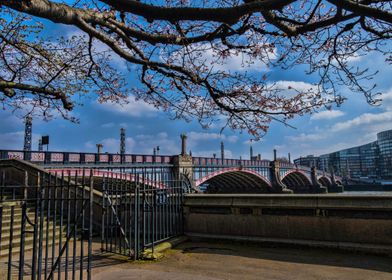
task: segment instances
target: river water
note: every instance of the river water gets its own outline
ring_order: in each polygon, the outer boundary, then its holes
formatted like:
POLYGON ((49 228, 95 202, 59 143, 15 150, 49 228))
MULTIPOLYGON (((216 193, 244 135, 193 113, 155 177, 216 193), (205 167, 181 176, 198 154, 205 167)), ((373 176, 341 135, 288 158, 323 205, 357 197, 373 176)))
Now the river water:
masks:
POLYGON ((392 198, 392 191, 345 191, 342 193, 331 193, 329 194, 338 195, 344 195, 361 196, 377 196, 381 195, 386 196, 391 196, 392 198))

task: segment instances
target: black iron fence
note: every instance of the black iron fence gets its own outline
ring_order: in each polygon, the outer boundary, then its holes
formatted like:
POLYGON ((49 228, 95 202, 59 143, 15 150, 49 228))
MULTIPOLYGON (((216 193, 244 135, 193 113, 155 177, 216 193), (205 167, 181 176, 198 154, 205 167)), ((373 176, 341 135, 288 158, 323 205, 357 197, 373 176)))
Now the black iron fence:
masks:
POLYGON ((145 249, 151 249, 153 254, 155 245, 169 238, 183 234, 183 216, 182 209, 183 193, 190 190, 185 181, 167 179, 163 180, 158 183, 152 184, 140 174, 136 177, 134 181, 128 181, 109 174, 103 179, 102 190, 102 203, 103 209, 102 213, 101 240, 101 251, 110 252, 128 256, 134 259, 139 259, 145 249))
POLYGON ((62 173, 59 177, 43 172, 29 172, 15 168, 1 166, 0 171, 0 279, 91 279, 93 194, 92 177, 88 177, 83 173, 72 176, 62 173))
POLYGON ((93 250, 120 254, 135 259, 140 259, 147 248, 154 253, 155 244, 183 233, 183 214, 182 210, 183 194, 191 190, 190 182, 183 177, 179 178, 170 166, 145 166, 124 169, 120 172, 113 170, 85 169, 44 170, 17 160, 0 161, 0 279, 91 279, 93 250))

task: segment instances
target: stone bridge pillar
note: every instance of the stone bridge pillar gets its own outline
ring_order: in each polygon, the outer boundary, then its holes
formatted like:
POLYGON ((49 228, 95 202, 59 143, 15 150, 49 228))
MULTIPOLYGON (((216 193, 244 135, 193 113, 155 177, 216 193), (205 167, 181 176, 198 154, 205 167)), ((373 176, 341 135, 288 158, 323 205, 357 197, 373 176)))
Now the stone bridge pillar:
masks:
POLYGON ((337 183, 335 177, 333 168, 332 167, 330 172, 331 176, 331 185, 328 190, 329 192, 333 192, 337 193, 344 192, 344 186, 340 184, 337 183))
POLYGON ((276 160, 270 162, 270 175, 273 192, 278 193, 293 193, 293 191, 289 189, 281 182, 280 175, 280 169, 279 162, 276 160))
POLYGON ((181 134, 181 154, 173 157, 174 176, 176 180, 179 180, 186 184, 186 187, 190 189, 190 191, 197 192, 199 192, 199 190, 195 185, 193 173, 193 165, 192 156, 187 154, 186 149, 186 141, 187 137, 185 134, 181 134))
POLYGON ((316 168, 317 167, 313 166, 311 168, 311 179, 312 183, 311 190, 312 193, 327 193, 328 191, 328 189, 320 184, 320 183, 317 178, 316 168))
POLYGON ((188 155, 178 155, 173 158, 174 172, 175 179, 181 181, 188 186, 186 187, 189 188, 194 191, 198 192, 199 191, 195 186, 195 184, 193 174, 193 170, 192 157, 188 155))

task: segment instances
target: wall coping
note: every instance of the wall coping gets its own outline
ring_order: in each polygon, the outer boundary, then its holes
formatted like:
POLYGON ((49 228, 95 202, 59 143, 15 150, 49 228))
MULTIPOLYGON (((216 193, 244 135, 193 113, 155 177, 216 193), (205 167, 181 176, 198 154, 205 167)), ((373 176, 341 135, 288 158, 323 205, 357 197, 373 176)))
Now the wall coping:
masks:
POLYGON ((366 210, 388 210, 392 211, 392 195, 376 195, 372 196, 360 195, 336 195, 322 194, 324 195, 304 194, 279 195, 273 194, 215 194, 188 194, 185 196, 184 207, 248 207, 281 208, 287 208, 310 209, 314 208, 333 209, 342 209, 353 210, 357 209, 366 210))

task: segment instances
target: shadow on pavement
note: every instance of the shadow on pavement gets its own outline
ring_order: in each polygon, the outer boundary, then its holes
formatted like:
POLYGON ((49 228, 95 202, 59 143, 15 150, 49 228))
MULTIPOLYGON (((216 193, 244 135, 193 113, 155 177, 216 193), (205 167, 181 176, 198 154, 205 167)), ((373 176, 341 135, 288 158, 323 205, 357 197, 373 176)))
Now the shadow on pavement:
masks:
POLYGON ((249 258, 269 260, 284 262, 321 265, 340 267, 355 268, 392 273, 392 257, 372 255, 337 250, 335 249, 328 249, 274 246, 265 244, 259 245, 246 243, 246 244, 235 242, 220 242, 216 243, 211 241, 207 242, 189 242, 179 245, 176 249, 181 250, 183 254, 215 254, 237 256, 249 258))

